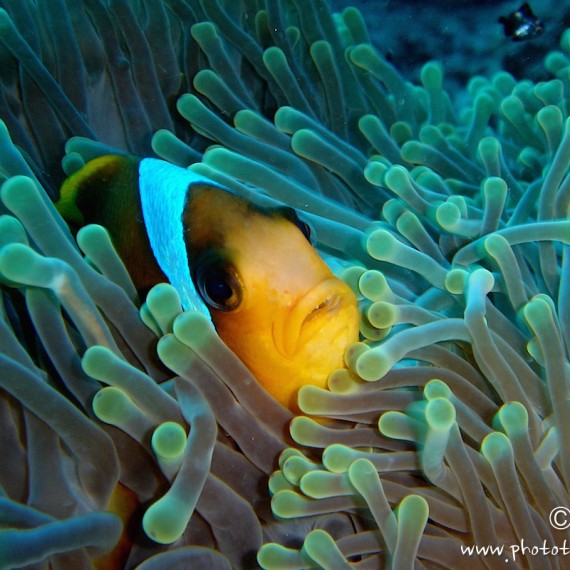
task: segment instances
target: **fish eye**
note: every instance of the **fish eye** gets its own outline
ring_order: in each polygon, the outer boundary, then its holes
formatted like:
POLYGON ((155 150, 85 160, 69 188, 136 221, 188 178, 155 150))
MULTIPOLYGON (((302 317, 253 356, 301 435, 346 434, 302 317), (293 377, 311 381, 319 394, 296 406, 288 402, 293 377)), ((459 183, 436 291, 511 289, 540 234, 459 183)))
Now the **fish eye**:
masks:
POLYGON ((198 265, 195 275, 195 280, 198 291, 205 303, 212 308, 223 311, 231 311, 237 308, 241 302, 242 298, 242 288, 238 278, 230 266, 214 262, 214 263, 205 262, 198 265))
POLYGON ((311 228, 307 223, 300 219, 295 209, 288 207, 279 208, 283 216, 294 224, 302 233, 307 240, 307 241, 311 242, 311 228))
POLYGON ((310 243, 311 240, 311 230, 309 225, 301 219, 297 218, 296 224, 305 237, 310 243))

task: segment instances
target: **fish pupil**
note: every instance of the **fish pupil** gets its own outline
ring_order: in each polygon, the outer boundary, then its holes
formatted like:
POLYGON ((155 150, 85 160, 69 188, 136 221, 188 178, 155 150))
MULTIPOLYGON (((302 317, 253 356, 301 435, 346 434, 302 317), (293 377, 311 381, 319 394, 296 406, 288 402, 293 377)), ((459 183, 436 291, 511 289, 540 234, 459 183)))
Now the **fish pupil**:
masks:
POLYGON ((205 291, 210 299, 218 303, 222 303, 229 300, 233 294, 233 290, 226 280, 226 277, 216 272, 215 273, 208 275, 205 279, 204 285, 205 291))

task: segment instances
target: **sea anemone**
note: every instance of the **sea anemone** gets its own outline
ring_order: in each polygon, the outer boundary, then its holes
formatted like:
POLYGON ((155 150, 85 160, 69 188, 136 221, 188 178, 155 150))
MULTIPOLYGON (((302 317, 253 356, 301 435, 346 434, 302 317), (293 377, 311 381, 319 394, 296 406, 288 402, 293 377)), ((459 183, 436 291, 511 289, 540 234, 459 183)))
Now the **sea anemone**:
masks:
POLYGON ((456 109, 443 86, 442 66, 426 62, 419 86, 406 81, 372 46, 361 14, 353 7, 334 15, 323 1, 53 1, 0 3, 0 181, 1 374, 0 567, 123 568, 328 568, 496 567, 508 558, 524 566, 561 567, 555 552, 569 536, 558 516, 570 503, 569 287, 570 32, 544 62, 551 79, 537 84, 501 72, 489 79, 474 76, 468 86, 470 102, 456 109), (200 314, 182 311, 177 293, 168 283, 155 286, 142 303, 104 227, 86 226, 74 237, 53 206, 61 180, 90 159, 110 151, 153 155, 204 174, 258 203, 285 203, 298 209, 315 231, 318 249, 359 295, 361 341, 346 350, 346 368, 332 373, 326 390, 306 385, 299 393, 300 416, 294 418, 266 393, 200 314))

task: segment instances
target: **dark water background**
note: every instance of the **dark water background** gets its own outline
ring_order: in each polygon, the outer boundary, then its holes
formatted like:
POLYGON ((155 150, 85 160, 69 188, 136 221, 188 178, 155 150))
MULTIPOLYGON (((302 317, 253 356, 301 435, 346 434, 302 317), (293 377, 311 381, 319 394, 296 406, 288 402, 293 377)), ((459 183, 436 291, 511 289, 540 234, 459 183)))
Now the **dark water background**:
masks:
POLYGON ((417 0, 330 0, 334 10, 341 10, 350 4, 358 7, 363 13, 374 43, 385 57, 393 62, 406 78, 417 82, 421 66, 428 60, 439 60, 444 66, 447 89, 460 96, 472 76, 479 75, 491 76, 498 71, 505 70, 513 74, 517 79, 528 78, 535 80, 547 79, 542 64, 545 55, 558 47, 561 34, 570 24, 570 1, 538 0, 529 2, 534 14, 544 21, 544 31, 540 37, 524 42, 514 42, 505 36, 498 18, 506 15, 520 7, 522 1, 460 0, 421 1, 417 0))

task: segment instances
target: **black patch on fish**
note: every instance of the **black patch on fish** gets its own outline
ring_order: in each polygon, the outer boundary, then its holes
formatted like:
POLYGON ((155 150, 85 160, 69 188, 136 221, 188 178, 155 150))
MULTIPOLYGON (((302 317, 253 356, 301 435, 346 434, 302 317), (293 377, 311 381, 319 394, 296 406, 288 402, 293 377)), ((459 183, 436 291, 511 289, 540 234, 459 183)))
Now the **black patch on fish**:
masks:
POLYGON ((506 16, 501 16, 497 21, 503 25, 505 36, 512 38, 513 41, 523 41, 535 38, 543 32, 544 28, 543 22, 535 16, 529 4, 526 2, 516 10, 506 16))

